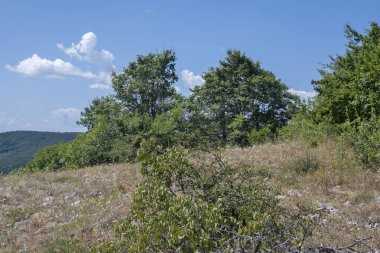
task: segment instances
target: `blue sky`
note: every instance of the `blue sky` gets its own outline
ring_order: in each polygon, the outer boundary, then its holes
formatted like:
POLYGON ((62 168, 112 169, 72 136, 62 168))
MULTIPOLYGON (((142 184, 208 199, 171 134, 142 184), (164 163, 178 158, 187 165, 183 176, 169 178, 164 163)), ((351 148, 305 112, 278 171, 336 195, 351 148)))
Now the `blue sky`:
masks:
POLYGON ((75 124, 81 110, 90 104, 92 99, 112 93, 108 73, 121 70, 138 55, 170 49, 174 50, 178 57, 176 68, 180 79, 176 85, 185 95, 193 84, 202 84, 201 74, 225 57, 227 49, 239 49, 253 59, 261 62, 263 67, 270 70, 293 90, 312 92, 310 81, 319 78, 317 69, 329 61, 329 56, 344 52, 346 40, 343 35, 344 25, 348 23, 360 31, 368 28, 371 21, 380 22, 380 1, 328 0, 252 0, 218 1, 214 0, 172 1, 106 1, 36 0, 32 1, 0 0, 0 132, 16 130, 71 131, 84 131, 75 124))

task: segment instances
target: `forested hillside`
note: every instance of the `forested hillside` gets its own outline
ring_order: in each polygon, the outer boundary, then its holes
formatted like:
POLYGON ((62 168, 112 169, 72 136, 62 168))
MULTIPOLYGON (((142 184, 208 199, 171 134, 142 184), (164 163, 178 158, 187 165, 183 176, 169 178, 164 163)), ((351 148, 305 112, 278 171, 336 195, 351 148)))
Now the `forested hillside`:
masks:
POLYGON ((0 173, 8 173, 10 170, 24 166, 27 162, 33 158, 33 154, 38 150, 44 147, 55 144, 69 141, 75 138, 79 133, 62 133, 46 132, 24 131, 16 131, 10 132, 0 133, 0 173))

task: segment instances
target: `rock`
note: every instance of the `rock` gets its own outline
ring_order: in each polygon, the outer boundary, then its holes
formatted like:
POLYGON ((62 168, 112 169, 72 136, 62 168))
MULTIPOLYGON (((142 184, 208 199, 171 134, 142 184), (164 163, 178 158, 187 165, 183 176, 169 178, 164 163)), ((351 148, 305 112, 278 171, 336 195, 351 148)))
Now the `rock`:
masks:
POLYGON ((283 195, 278 195, 274 197, 278 200, 281 200, 287 198, 283 195))
POLYGON ((329 214, 331 213, 335 213, 338 212, 338 209, 334 208, 334 207, 323 204, 320 204, 318 209, 316 210, 319 211, 325 212, 329 214))
POLYGON ((65 199, 63 200, 67 201, 73 198, 77 195, 77 191, 73 191, 71 192, 63 198, 65 199))
POLYGON ((1 225, 5 224, 6 220, 3 214, 0 212, 0 225, 1 225))
POLYGON ((357 225, 357 222, 353 220, 350 220, 346 222, 346 224, 351 225, 357 225))
POLYGON ((320 223, 320 224, 327 225, 330 223, 327 219, 323 219, 320 223))
POLYGON ((9 205, 9 198, 6 196, 2 196, 4 195, 0 196, 0 204, 5 205, 9 205))
POLYGON ((289 190, 288 190, 287 194, 290 196, 294 196, 301 197, 302 195, 299 191, 291 189, 289 190))
POLYGON ((307 216, 312 219, 315 220, 317 220, 320 216, 320 214, 316 213, 309 213, 307 216))
POLYGON ((375 198, 375 202, 378 204, 380 204, 380 194, 379 196, 375 198))
POLYGON ((53 196, 49 196, 43 199, 43 201, 42 206, 46 206, 52 203, 54 199, 54 197, 53 196))
POLYGON ((347 200, 344 204, 346 206, 350 206, 351 204, 351 202, 347 200))
POLYGON ((366 226, 372 229, 379 228, 380 228, 380 217, 374 217, 370 216, 367 220, 367 224, 366 226))
POLYGON ((24 230, 29 223, 30 220, 28 219, 29 220, 25 220, 17 222, 14 224, 14 228, 17 229, 24 230))
POLYGON ((97 198, 103 196, 103 194, 100 190, 96 189, 97 190, 93 190, 88 194, 92 197, 97 198))
POLYGON ((76 206, 81 205, 79 204, 83 201, 80 200, 78 200, 74 202, 70 205, 72 206, 76 206))

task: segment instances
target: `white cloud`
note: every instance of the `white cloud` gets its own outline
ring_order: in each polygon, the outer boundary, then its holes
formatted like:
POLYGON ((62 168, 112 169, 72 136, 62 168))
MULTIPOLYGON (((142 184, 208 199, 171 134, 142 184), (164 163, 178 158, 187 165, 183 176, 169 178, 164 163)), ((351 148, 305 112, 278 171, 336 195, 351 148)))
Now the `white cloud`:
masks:
POLYGON ((114 57, 112 53, 108 51, 103 49, 99 51, 95 50, 96 45, 97 43, 97 39, 96 35, 92 32, 88 32, 82 36, 82 39, 76 44, 72 42, 71 47, 65 48, 63 44, 60 43, 56 45, 60 49, 66 54, 71 57, 81 61, 84 61, 95 64, 104 69, 109 70, 113 69, 114 67, 112 64, 114 57))
POLYGON ((111 89, 111 86, 103 83, 94 83, 92 84, 91 85, 90 83, 89 88, 93 89, 97 89, 104 90, 111 89))
POLYGON ((36 54, 31 55, 33 56, 21 61, 15 66, 5 65, 6 69, 28 76, 34 76, 41 75, 47 77, 59 78, 74 77, 88 78, 92 79, 97 78, 97 75, 91 72, 85 72, 76 67, 69 62, 66 62, 60 59, 55 59, 54 61, 43 58, 36 54))
POLYGON ((192 72, 186 69, 181 71, 181 79, 191 88, 193 88, 195 86, 199 86, 203 85, 204 81, 204 80, 200 75, 196 75, 192 72))
POLYGON ((97 38, 95 34, 90 31, 82 36, 82 39, 77 44, 73 43, 71 47, 65 48, 63 44, 57 44, 57 47, 63 51, 67 55, 77 60, 94 64, 101 70, 98 73, 89 71, 83 71, 69 62, 59 59, 51 60, 42 58, 37 54, 33 54, 32 56, 21 61, 16 65, 6 65, 5 68, 10 71, 16 72, 28 76, 42 76, 50 78, 73 78, 71 77, 90 79, 93 83, 89 85, 90 88, 95 89, 108 89, 112 87, 111 72, 115 68, 112 64, 114 57, 112 53, 103 49, 99 51, 95 49, 97 42, 97 38))
POLYGON ((112 87, 112 81, 111 72, 100 72, 97 77, 97 82, 93 83, 89 85, 89 88, 94 89, 102 89, 100 90, 111 89, 112 87))
POLYGON ((295 90, 291 88, 290 90, 289 88, 289 92, 293 94, 297 95, 302 98, 300 99, 304 99, 306 100, 311 99, 317 95, 318 94, 314 91, 309 91, 295 90))
POLYGON ((80 117, 80 110, 76 108, 70 107, 68 108, 60 108, 53 111, 52 112, 53 117, 56 118, 62 118, 79 119, 80 117))
POLYGON ((3 112, 0 112, 0 132, 10 131, 27 129, 31 125, 25 121, 24 119, 17 115, 13 115, 11 116, 3 112))

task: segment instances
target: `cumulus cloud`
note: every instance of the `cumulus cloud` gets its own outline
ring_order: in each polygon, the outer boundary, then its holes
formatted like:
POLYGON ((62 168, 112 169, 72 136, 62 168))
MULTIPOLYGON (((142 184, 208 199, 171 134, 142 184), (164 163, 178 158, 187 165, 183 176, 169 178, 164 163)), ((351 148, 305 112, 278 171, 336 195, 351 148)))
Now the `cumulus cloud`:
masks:
POLYGON ((70 107, 68 108, 60 108, 53 111, 52 112, 53 117, 56 118, 62 118, 79 119, 80 117, 80 110, 76 108, 70 107))
POLYGON ((188 87, 192 88, 195 86, 199 86, 203 85, 204 81, 204 80, 200 75, 196 75, 192 72, 186 69, 184 70, 182 70, 180 74, 181 74, 181 78, 188 86, 188 87))
POLYGON ((59 43, 58 42, 57 47, 61 50, 67 55, 80 61, 84 61, 95 64, 99 66, 104 69, 108 69, 109 70, 113 68, 112 64, 114 57, 112 53, 108 51, 103 49, 98 52, 95 48, 97 43, 97 39, 96 35, 92 32, 88 32, 83 35, 81 39, 78 44, 72 43, 71 47, 65 48, 63 44, 59 43))
POLYGON ((30 57, 25 59, 14 65, 9 64, 4 67, 8 70, 28 76, 41 76, 51 78, 81 78, 90 79, 92 83, 88 86, 93 89, 107 89, 111 88, 111 73, 114 68, 113 63, 114 57, 112 53, 103 49, 99 51, 95 49, 97 42, 97 37, 92 31, 84 34, 78 43, 72 43, 71 47, 65 48, 63 44, 57 44, 57 47, 63 51, 67 55, 74 59, 84 62, 90 63, 98 67, 99 72, 84 71, 70 62, 59 59, 52 60, 40 57, 38 54, 34 54, 30 57))
POLYGON ((311 99, 317 95, 318 94, 314 91, 305 91, 299 90, 289 89, 289 92, 293 94, 297 95, 303 99, 307 100, 311 99))
POLYGON ((33 56, 21 61, 15 66, 9 65, 5 65, 6 69, 28 76, 35 76, 40 75, 48 77, 59 78, 73 77, 92 78, 97 78, 97 75, 91 72, 85 72, 76 67, 69 62, 66 62, 60 59, 55 59, 54 61, 43 58, 36 54, 31 55, 33 56))

